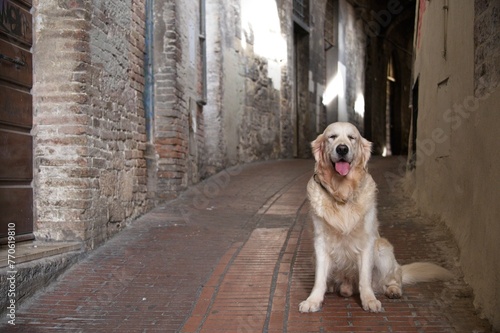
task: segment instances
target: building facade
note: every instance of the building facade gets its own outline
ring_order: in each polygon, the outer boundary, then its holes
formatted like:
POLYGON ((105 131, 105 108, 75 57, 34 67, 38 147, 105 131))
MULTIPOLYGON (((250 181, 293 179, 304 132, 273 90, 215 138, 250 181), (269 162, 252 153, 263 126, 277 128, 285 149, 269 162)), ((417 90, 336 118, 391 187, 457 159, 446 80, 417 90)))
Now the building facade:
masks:
POLYGON ((338 119, 357 121, 362 128, 362 104, 354 111, 355 98, 363 94, 364 48, 365 41, 360 13, 347 1, 282 1, 222 0, 158 1, 148 0, 102 1, 9 0, 2 2, 1 51, 10 61, 1 61, 1 90, 3 102, 0 120, 2 141, 2 167, 0 171, 1 237, 5 242, 9 223, 15 223, 18 240, 79 242, 87 249, 94 248, 159 203, 173 198, 189 186, 230 166, 260 160, 311 156, 309 144, 330 122, 338 119))
POLYGON ((414 187, 414 197, 422 210, 443 220, 454 235, 460 249, 460 263, 467 282, 473 287, 475 305, 497 330, 500 326, 499 300, 500 284, 500 265, 495 254, 500 253, 498 238, 500 233, 498 201, 500 197, 500 170, 497 166, 500 161, 499 145, 495 134, 500 124, 498 109, 500 102, 499 82, 500 78, 499 56, 500 52, 499 32, 500 1, 419 1, 415 35, 415 55, 413 85, 413 112, 415 121, 412 128, 409 176, 414 187))
POLYGON ((500 327, 498 312, 500 266, 492 253, 500 253, 498 234, 498 146, 494 135, 500 119, 495 112, 499 106, 498 29, 500 5, 498 1, 352 0, 108 0, 0 0, 0 242, 4 244, 11 229, 15 229, 17 241, 76 242, 88 251, 102 244, 130 222, 162 202, 176 197, 181 191, 230 166, 269 159, 310 157, 310 143, 329 123, 340 120, 355 123, 372 143, 375 155, 408 154, 408 162, 402 157, 401 173, 408 173, 415 199, 422 210, 441 217, 453 233, 461 250, 460 260, 466 279, 474 289, 476 305, 495 327, 500 327))

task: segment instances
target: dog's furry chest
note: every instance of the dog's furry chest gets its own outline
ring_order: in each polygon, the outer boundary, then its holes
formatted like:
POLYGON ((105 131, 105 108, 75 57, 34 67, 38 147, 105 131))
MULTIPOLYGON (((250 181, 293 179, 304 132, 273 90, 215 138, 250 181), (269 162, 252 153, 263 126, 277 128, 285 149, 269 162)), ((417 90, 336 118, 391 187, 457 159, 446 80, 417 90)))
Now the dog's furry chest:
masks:
POLYGON ((314 217, 314 231, 316 240, 324 244, 326 254, 330 257, 332 273, 331 278, 336 281, 344 279, 342 276, 352 279, 356 279, 358 272, 358 263, 362 252, 366 250, 366 247, 369 243, 369 230, 365 229, 364 219, 359 216, 348 216, 353 219, 348 221, 341 227, 339 227, 339 221, 335 221, 336 228, 330 224, 333 221, 327 222, 318 216, 314 217))
MULTIPOLYGON (((362 219, 358 217, 344 223, 344 227, 332 226, 331 222, 329 223, 322 219, 316 219, 317 223, 321 223, 321 225, 315 225, 315 237, 323 237, 326 246, 327 252, 336 256, 345 256, 348 258, 355 259, 367 243, 368 239, 368 233, 362 219)), ((341 221, 336 221, 337 225, 341 221)))
POLYGON ((360 254, 369 243, 369 238, 377 234, 378 225, 376 219, 375 196, 376 188, 374 183, 370 176, 361 186, 355 196, 349 202, 341 203, 335 200, 312 179, 308 185, 308 195, 312 210, 314 226, 315 239, 324 242, 325 250, 331 257, 333 266, 338 270, 349 272, 354 275, 357 270, 357 262, 360 254))
MULTIPOLYGON (((353 233, 357 234, 365 232, 364 227, 365 217, 370 211, 375 210, 375 186, 372 179, 369 178, 350 201, 342 203, 335 200, 312 179, 310 181, 308 185, 308 197, 313 213, 327 225, 333 229, 329 232, 338 233, 344 237, 351 235, 353 233)), ((359 237, 359 235, 352 235, 352 236, 359 237)))
POLYGON ((366 246, 366 237, 362 235, 358 235, 354 238, 353 235, 341 235, 330 233, 324 234, 326 246, 326 251, 330 256, 332 263, 333 269, 345 272, 345 273, 350 272, 353 274, 357 271, 358 260, 364 246, 366 246))

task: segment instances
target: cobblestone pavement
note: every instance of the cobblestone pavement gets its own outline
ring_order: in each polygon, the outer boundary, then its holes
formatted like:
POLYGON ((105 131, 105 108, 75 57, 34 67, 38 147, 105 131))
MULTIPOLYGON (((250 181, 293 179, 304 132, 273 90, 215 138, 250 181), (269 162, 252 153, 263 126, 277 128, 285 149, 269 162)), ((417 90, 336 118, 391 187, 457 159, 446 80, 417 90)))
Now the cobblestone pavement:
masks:
POLYGON ((398 177, 400 161, 396 158, 374 158, 369 167, 379 187, 379 218, 381 222, 381 233, 393 243, 398 260, 402 263, 424 260, 440 263, 454 272, 460 277, 449 282, 424 283, 405 288, 403 297, 397 301, 380 296, 385 312, 375 314, 361 310, 359 297, 343 298, 336 294, 327 294, 322 311, 310 314, 298 313, 298 304, 308 296, 313 284, 312 251, 310 221, 305 186, 312 173, 313 160, 287 160, 257 163, 229 169, 192 188, 177 199, 162 206, 147 214, 70 269, 49 287, 22 305, 16 315, 16 326, 0 324, 0 332, 316 332, 491 332, 488 323, 480 319, 474 311, 472 291, 463 281, 457 261, 458 251, 446 230, 435 222, 420 215, 395 183, 398 177))

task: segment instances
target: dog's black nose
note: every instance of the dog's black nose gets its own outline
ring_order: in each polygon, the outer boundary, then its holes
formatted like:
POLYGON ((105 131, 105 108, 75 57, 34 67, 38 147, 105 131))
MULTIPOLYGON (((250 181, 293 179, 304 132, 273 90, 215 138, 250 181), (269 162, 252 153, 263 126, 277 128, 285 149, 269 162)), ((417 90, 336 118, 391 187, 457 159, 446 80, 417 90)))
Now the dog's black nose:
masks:
POLYGON ((348 154, 349 149, 347 145, 341 144, 336 147, 336 151, 339 156, 344 156, 348 154))

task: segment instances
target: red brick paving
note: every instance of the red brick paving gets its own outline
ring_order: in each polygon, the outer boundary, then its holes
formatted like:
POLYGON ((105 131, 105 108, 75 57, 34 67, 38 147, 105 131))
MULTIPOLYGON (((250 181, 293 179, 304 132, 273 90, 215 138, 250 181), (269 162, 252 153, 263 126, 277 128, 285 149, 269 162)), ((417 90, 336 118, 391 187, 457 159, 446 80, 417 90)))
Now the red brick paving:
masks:
MULTIPOLYGON (((253 164, 221 174, 208 180, 171 202, 146 215, 73 267, 49 287, 17 310, 16 326, 0 325, 0 332, 301 332, 490 332, 488 323, 478 318, 472 305, 472 292, 461 278, 445 283, 425 283, 405 288, 403 298, 394 301, 380 296, 385 311, 377 314, 362 311, 358 297, 343 298, 335 294, 327 294, 322 310, 318 313, 300 314, 297 305, 307 297, 313 285, 312 248, 305 185, 312 172, 312 160, 289 160, 253 164)), ((429 260, 442 264, 460 275, 460 270, 455 264, 458 252, 446 231, 432 221, 421 216, 403 196, 400 188, 391 188, 385 177, 388 173, 397 174, 399 161, 395 158, 374 158, 370 168, 379 187, 379 218, 381 222, 381 233, 393 243, 398 260, 403 263, 419 260, 429 260)))

